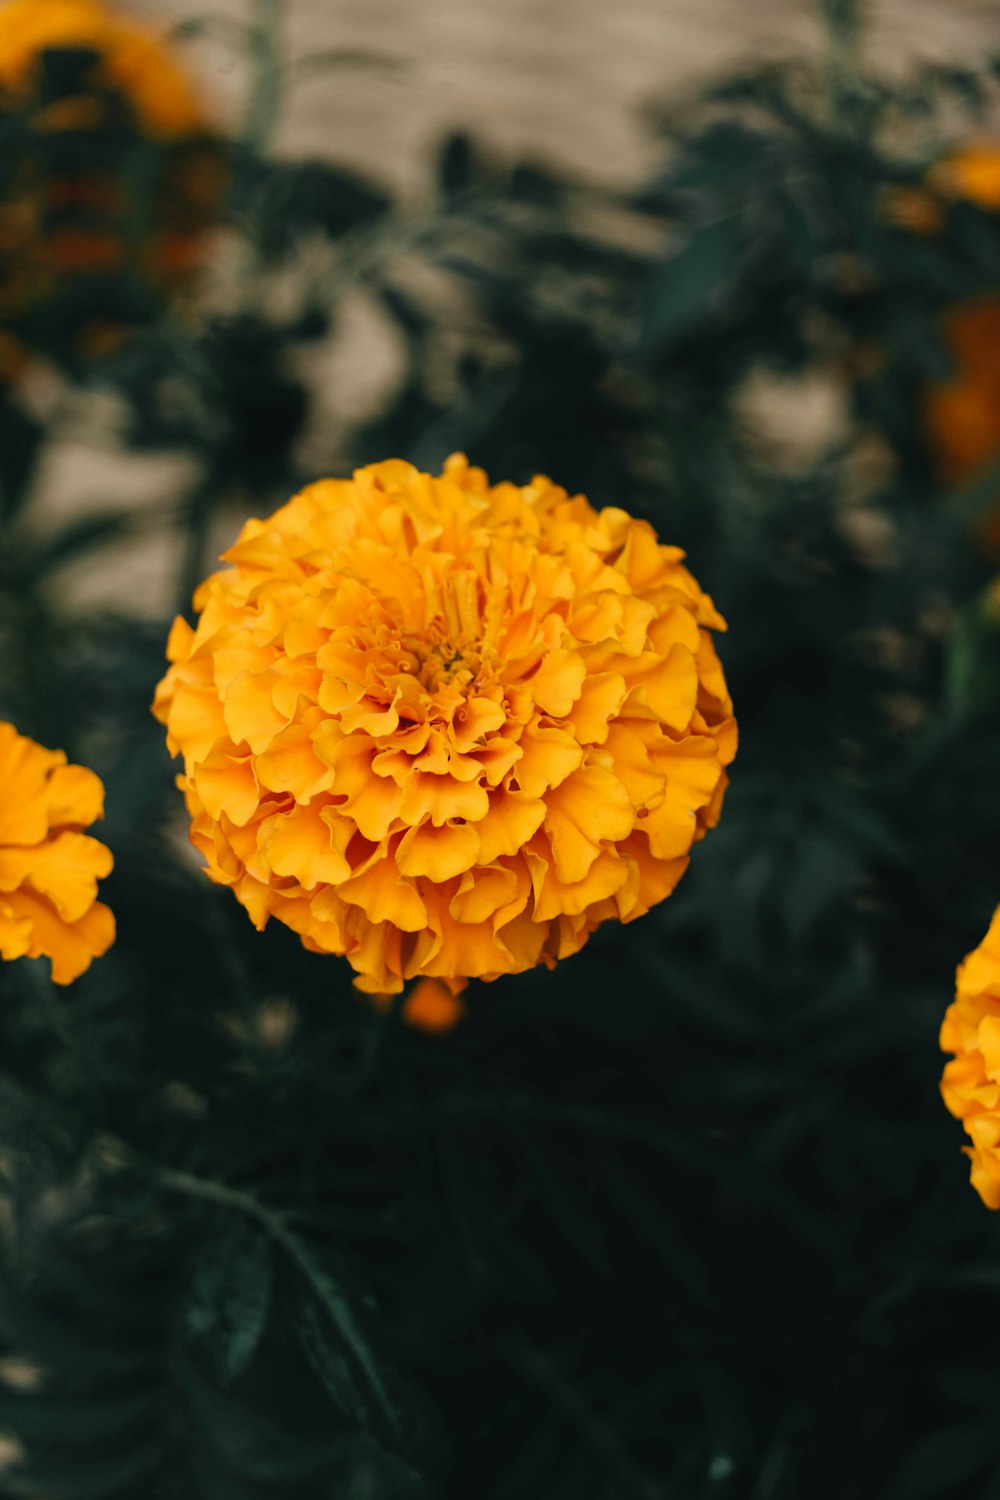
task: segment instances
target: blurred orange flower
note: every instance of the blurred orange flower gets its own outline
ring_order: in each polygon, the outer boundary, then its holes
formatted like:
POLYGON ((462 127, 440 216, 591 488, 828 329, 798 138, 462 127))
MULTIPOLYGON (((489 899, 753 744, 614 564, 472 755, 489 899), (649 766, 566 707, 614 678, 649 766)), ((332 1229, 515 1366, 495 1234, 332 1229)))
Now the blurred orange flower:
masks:
POLYGON ((465 1014, 465 1004, 447 983, 435 979, 420 979, 404 1000, 401 1013, 404 1022, 412 1028, 432 1034, 439 1034, 452 1030, 465 1014))
POLYGON ((928 173, 929 186, 942 196, 971 202, 988 211, 1000 211, 1000 142, 988 140, 971 142, 942 158, 928 173))
POLYGON ((957 368, 950 378, 931 387, 926 394, 925 420, 938 474, 944 484, 960 484, 991 458, 1000 446, 1000 295, 979 298, 959 304, 944 316, 944 338, 957 368))
POLYGON ((682 562, 683 553, 617 507, 600 511, 540 476, 526 486, 490 484, 484 472, 454 455, 437 478, 393 460, 308 487, 267 521, 252 520, 196 596, 197 628, 177 619, 167 648, 171 665, 153 705, 185 767, 180 780, 210 878, 231 887, 260 929, 272 915, 296 930, 310 949, 346 955, 369 994, 399 993, 408 978, 494 979, 577 953, 601 921, 631 921, 670 894, 688 864, 691 848, 717 820, 737 739, 730 700, 710 632, 725 625, 682 562))
MULTIPOLYGON (((8 126, 0 204, 0 316, 14 326, 40 304, 98 276, 140 276, 150 285, 175 286, 197 267, 207 228, 217 213, 225 182, 219 146, 209 140, 205 115, 185 75, 164 44, 99 0, 9 0, 0 6, 0 118, 8 126)), ((86 353, 87 327, 78 330, 86 353)))
POLYGON ((962 1121, 973 1145, 963 1148, 971 1160, 971 1182, 988 1208, 1000 1208, 1000 907, 994 914, 988 933, 978 948, 968 955, 957 971, 956 998, 947 1010, 940 1034, 941 1049, 956 1054, 944 1069, 941 1085, 943 1099, 950 1112, 962 1121))
MULTIPOLYGON (((928 386, 923 399, 925 425, 937 476, 946 485, 961 484, 1000 453, 1000 293, 978 297, 958 304, 944 315, 942 335, 956 367, 949 378, 928 386)), ((944 158, 928 173, 928 183, 940 202, 948 198, 968 201, 989 212, 1000 212, 1000 143, 971 143, 944 158)), ((1000 543, 1000 521, 990 518, 984 526, 981 540, 990 547, 1000 543)))
POLYGON ((109 849, 82 831, 103 815, 103 786, 93 771, 68 763, 64 752, 48 750, 20 734, 8 723, 0 721, 0 957, 7 960, 45 955, 51 959, 52 979, 60 985, 72 982, 109 948, 115 937, 115 920, 109 908, 96 901, 97 881, 110 873, 113 862, 109 849))

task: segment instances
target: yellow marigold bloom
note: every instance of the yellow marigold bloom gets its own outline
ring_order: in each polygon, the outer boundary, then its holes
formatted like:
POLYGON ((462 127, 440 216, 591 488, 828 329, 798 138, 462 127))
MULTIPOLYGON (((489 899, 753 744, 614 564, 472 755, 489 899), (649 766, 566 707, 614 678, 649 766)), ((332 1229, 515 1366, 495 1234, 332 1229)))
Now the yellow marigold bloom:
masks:
POLYGON ((672 891, 688 863, 691 847, 717 820, 736 739, 730 699, 709 631, 725 625, 681 561, 681 550, 659 544, 651 527, 612 507, 599 512, 541 476, 525 487, 497 484, 456 455, 437 478, 393 460, 308 487, 267 521, 252 520, 195 597, 197 629, 176 620, 154 708, 185 768, 180 780, 210 877, 232 888, 259 928, 273 915, 297 931, 310 949, 346 955, 368 993, 398 993, 408 978, 491 979, 575 954, 602 920, 637 918, 672 891))
POLYGON ((941 1049, 956 1054, 944 1069, 941 1085, 943 1099, 950 1112, 961 1121, 973 1145, 963 1148, 971 1160, 970 1180, 985 1204, 992 1209, 1000 1208, 1000 910, 998 906, 985 939, 957 969, 956 998, 947 1010, 940 1034, 941 1049))
POLYGON ((109 849, 82 831, 103 815, 103 785, 91 770, 68 763, 63 751, 50 751, 18 733, 10 723, 0 722, 0 957, 9 961, 20 957, 50 957, 54 982, 67 985, 85 971, 94 957, 103 954, 115 939, 115 921, 110 909, 96 901, 97 881, 110 873, 113 862, 109 849))

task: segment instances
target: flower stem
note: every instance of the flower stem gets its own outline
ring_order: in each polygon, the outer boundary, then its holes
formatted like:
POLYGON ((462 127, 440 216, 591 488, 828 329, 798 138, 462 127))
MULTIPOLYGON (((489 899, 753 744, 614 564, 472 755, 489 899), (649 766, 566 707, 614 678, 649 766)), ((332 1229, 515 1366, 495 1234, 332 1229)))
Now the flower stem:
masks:
POLYGON ((265 154, 272 141, 281 101, 282 0, 256 0, 256 19, 252 33, 253 78, 243 135, 243 145, 257 155, 265 154))

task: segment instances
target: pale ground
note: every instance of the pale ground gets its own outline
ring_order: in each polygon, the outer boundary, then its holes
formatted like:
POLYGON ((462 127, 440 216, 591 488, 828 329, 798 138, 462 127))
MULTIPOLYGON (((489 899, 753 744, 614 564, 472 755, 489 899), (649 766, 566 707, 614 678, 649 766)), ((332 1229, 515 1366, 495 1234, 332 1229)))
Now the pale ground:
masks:
MULTIPOLYGON (((658 150, 642 124, 642 108, 750 60, 816 52, 823 38, 813 0, 446 0, 285 0, 282 15, 287 73, 276 144, 279 153, 322 155, 369 172, 408 199, 419 198, 435 148, 452 127, 468 127, 502 154, 528 154, 614 186, 631 182, 655 165, 658 150), (329 71, 317 67, 321 55, 341 48, 376 54, 369 66, 329 71), (304 58, 312 71, 295 79, 304 58)), ((889 72, 904 72, 921 59, 973 61, 985 51, 1000 52, 1000 4, 988 0, 869 0, 866 48, 867 59, 889 72)), ((49 519, 100 504, 155 504, 171 484, 171 471, 147 460, 89 453, 90 432, 53 450, 44 485, 44 516, 49 519)), ((65 577, 65 586, 82 605, 112 598, 154 616, 167 609, 174 560, 167 541, 147 537, 118 553, 112 573, 85 568, 65 577)), ((246 91, 246 70, 238 51, 219 32, 185 43, 202 78, 206 99, 224 121, 239 124, 246 91)), ((162 25, 208 14, 230 23, 250 20, 260 0, 134 0, 129 9, 162 25)), ((349 368, 377 370, 380 356, 363 317, 353 329, 349 368)), ((343 362, 331 374, 331 393, 350 395, 343 362)))

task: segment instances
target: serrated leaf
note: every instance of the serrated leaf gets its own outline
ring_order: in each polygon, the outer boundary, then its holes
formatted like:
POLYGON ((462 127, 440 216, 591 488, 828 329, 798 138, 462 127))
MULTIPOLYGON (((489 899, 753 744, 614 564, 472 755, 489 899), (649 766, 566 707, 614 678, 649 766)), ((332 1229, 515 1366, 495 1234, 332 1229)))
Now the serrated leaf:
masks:
POLYGON ((272 1251, 264 1234, 241 1219, 227 1219, 214 1237, 203 1246, 193 1268, 190 1299, 184 1322, 191 1337, 206 1337, 221 1380, 227 1385, 239 1376, 252 1358, 264 1329, 270 1305, 272 1282, 272 1251))

